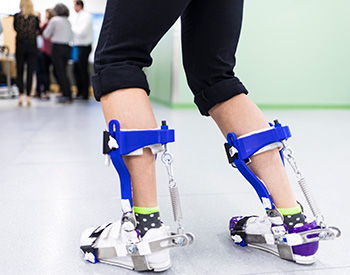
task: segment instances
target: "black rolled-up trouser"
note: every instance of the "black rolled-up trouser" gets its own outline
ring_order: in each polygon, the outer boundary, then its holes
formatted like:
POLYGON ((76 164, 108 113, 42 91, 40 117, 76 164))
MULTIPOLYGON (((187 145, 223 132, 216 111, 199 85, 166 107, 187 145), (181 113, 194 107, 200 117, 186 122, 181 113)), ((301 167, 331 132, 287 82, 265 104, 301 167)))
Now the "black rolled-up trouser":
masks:
POLYGON ((51 56, 55 72, 55 75, 60 86, 63 96, 66 97, 71 98, 72 94, 70 85, 70 81, 67 74, 67 67, 68 63, 71 53, 71 47, 67 44, 62 44, 52 43, 51 46, 51 56))
POLYGON ((24 86, 26 86, 26 95, 30 96, 32 86, 33 78, 33 74, 35 69, 37 58, 37 52, 38 54, 37 45, 35 44, 24 44, 16 42, 16 55, 17 77, 17 83, 19 90, 19 94, 24 94, 24 86), (26 85, 24 85, 23 77, 24 75, 24 67, 25 63, 27 64, 27 68, 26 85))
POLYGON ((89 63, 88 59, 91 52, 91 45, 87 45, 89 46, 78 46, 78 60, 74 63, 73 68, 74 75, 75 81, 78 91, 77 97, 82 95, 83 99, 88 99, 89 93, 90 80, 89 71, 89 63))
POLYGON ((188 84, 195 97, 194 100, 202 115, 209 115, 208 111, 216 104, 227 100, 236 95, 247 92, 244 86, 234 74, 233 69, 235 65, 235 54, 241 29, 243 5, 243 0, 122 0, 108 0, 105 16, 95 55, 95 73, 92 78, 95 97, 99 101, 102 96, 119 89, 128 88, 143 88, 148 95, 150 91, 146 77, 142 69, 151 65, 152 61, 150 54, 153 49, 161 38, 181 15, 182 25, 182 40, 183 62, 188 84))

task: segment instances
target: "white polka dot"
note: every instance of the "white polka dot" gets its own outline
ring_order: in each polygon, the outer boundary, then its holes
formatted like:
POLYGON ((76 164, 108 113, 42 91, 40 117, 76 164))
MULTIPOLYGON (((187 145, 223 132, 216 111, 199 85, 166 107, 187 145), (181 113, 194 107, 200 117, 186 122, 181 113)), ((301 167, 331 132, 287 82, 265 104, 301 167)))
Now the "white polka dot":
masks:
POLYGON ((155 223, 152 223, 151 226, 154 227, 155 227, 155 223))
POLYGON ((143 221, 146 222, 148 220, 145 218, 143 218, 143 221))
POLYGON ((134 214, 137 216, 139 216, 139 214, 137 213, 134 214))
POLYGON ((300 219, 300 217, 296 218, 296 221, 299 221, 300 219))
POLYGON ((151 214, 150 217, 153 218, 154 216, 154 214, 151 214))
POLYGON ((139 224, 139 221, 137 221, 137 224, 139 224))
POLYGON ((289 215, 286 217, 291 218, 291 215, 289 215))
POLYGON ((146 227, 143 229, 146 231, 148 231, 148 228, 146 227))
POLYGON ((160 217, 158 217, 158 220, 160 220, 160 217))
POLYGON ((291 222, 288 224, 292 226, 294 224, 291 222))

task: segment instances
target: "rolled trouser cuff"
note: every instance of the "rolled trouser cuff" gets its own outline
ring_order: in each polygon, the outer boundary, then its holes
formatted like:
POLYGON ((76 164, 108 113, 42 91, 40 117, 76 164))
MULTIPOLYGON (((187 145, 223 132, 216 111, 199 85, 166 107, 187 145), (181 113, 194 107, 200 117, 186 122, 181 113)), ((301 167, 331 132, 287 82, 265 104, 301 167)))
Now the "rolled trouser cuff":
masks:
POLYGON ((141 68, 134 65, 125 64, 121 65, 117 65, 107 67, 95 73, 92 77, 92 84, 94 92, 94 95, 97 101, 100 101, 101 97, 119 89, 134 88, 140 88, 144 90, 149 95, 150 91, 148 83, 145 75, 141 68))
POLYGON ((237 77, 225 80, 224 80, 209 87, 196 94, 194 101, 198 108, 201 114, 205 116, 209 116, 209 110, 217 104, 225 101, 235 96, 243 93, 248 94, 247 90, 244 86, 237 77))

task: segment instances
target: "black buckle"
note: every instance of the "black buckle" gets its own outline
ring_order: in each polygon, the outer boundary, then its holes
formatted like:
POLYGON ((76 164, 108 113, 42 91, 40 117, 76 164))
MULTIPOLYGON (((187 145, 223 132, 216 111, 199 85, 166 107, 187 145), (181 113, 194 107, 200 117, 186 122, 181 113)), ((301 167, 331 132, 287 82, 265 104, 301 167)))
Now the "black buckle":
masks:
POLYGON ((94 254, 95 249, 91 246, 93 245, 83 245, 85 246, 80 246, 80 249, 85 253, 90 253, 94 254))
POLYGON ((231 150, 231 148, 235 148, 234 147, 227 143, 224 144, 225 149, 228 159, 229 164, 230 164, 234 163, 234 160, 236 156, 236 153, 232 155, 231 150))
POLYGON ((104 130, 103 135, 103 154, 105 155, 109 154, 112 150, 109 146, 108 143, 110 139, 111 136, 113 138, 111 134, 108 131, 104 130))
MULTIPOLYGON (((235 169, 236 167, 236 166, 234 162, 234 160, 237 156, 237 151, 234 146, 229 145, 231 144, 225 143, 224 145, 225 149, 228 159, 229 164, 231 164, 235 169), (236 151, 233 155, 232 151, 233 147, 236 151)), ((249 158, 244 160, 247 165, 251 162, 251 159, 249 158)))

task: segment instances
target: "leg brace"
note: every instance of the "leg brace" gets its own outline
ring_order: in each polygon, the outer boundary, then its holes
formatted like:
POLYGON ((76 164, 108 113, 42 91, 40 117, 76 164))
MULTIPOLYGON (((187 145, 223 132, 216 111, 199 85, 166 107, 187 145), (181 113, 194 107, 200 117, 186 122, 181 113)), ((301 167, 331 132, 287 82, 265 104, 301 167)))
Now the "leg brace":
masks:
POLYGON ((162 151, 162 145, 166 144, 169 142, 174 142, 174 129, 168 129, 168 125, 162 125, 161 129, 149 130, 130 130, 121 131, 119 122, 116 119, 109 122, 109 132, 105 131, 104 134, 103 153, 112 160, 112 162, 118 173, 120 179, 121 189, 122 207, 123 213, 131 212, 133 207, 132 194, 131 181, 129 172, 122 158, 123 155, 137 155, 142 154, 143 147, 150 147, 153 153, 157 153, 162 151))
POLYGON ((275 244, 278 248, 278 255, 282 258, 290 260, 294 259, 292 247, 303 245, 322 240, 329 240, 340 236, 340 230, 336 227, 327 227, 322 219, 318 225, 315 221, 298 229, 305 230, 305 227, 309 226, 305 232, 299 232, 297 228, 293 233, 287 233, 283 225, 283 217, 276 207, 265 185, 248 167, 252 155, 276 148, 280 148, 280 155, 284 164, 284 149, 286 157, 299 178, 299 183, 312 211, 315 216, 323 216, 313 210, 317 208, 315 202, 302 184, 306 184, 297 167, 294 159, 291 155, 291 149, 285 146, 285 141, 292 136, 288 126, 283 126, 276 120, 274 125, 270 124, 271 128, 264 130, 248 134, 239 138, 233 133, 227 134, 227 142, 225 147, 229 162, 233 167, 237 168, 240 172, 254 188, 267 212, 267 216, 270 222, 274 225, 272 234, 258 235, 246 235, 242 226, 249 217, 238 222, 240 217, 232 219, 230 227, 233 238, 240 234, 245 238, 235 243, 245 246, 247 244, 253 247, 262 249, 275 254, 276 253, 264 247, 259 247, 259 243, 275 244))
POLYGON ((243 176, 247 179, 249 183, 253 186, 266 210, 275 208, 273 201, 266 187, 262 181, 249 169, 247 164, 250 164, 250 157, 256 154, 279 147, 282 148, 280 152, 281 157, 283 161, 283 156, 282 152, 283 148, 282 141, 292 137, 288 126, 283 126, 276 121, 275 125, 268 129, 258 132, 253 133, 237 138, 237 136, 232 132, 227 135, 227 142, 225 145, 226 152, 228 157, 229 163, 238 169, 243 176))
POLYGON ((148 262, 146 256, 173 247, 182 247, 194 242, 194 238, 193 234, 180 232, 182 228, 179 221, 182 215, 175 215, 181 207, 179 205, 175 206, 174 213, 175 221, 179 222, 179 228, 178 233, 171 232, 167 236, 151 241, 145 241, 135 236, 135 222, 132 209, 133 205, 132 194, 131 178, 122 156, 127 155, 141 155, 144 147, 149 147, 154 154, 161 152, 165 146, 166 151, 162 158, 168 170, 170 191, 172 192, 176 186, 172 173, 171 163, 172 159, 171 154, 167 152, 166 144, 169 142, 174 142, 174 130, 168 128, 164 120, 160 129, 152 130, 121 130, 119 122, 113 119, 109 124, 109 131, 104 131, 103 153, 107 155, 108 161, 110 158, 119 175, 121 187, 121 197, 123 216, 121 220, 120 233, 128 237, 127 245, 123 245, 107 247, 94 247, 96 241, 104 231, 109 229, 110 224, 96 228, 86 239, 81 248, 84 253, 87 260, 93 263, 100 261, 134 269, 140 271, 151 270, 148 262), (108 258, 116 258, 130 256, 132 260, 133 265, 125 265, 116 261, 110 262, 108 258))

